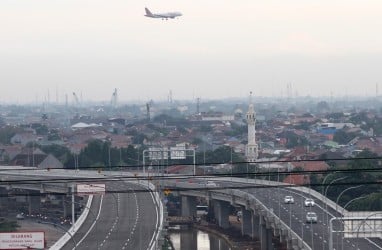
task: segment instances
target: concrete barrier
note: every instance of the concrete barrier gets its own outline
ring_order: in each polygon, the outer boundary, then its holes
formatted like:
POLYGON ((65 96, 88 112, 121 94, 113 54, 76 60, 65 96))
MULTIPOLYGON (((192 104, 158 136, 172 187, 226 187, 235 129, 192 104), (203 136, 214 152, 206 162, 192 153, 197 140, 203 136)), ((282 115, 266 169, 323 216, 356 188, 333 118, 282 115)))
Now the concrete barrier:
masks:
POLYGON ((89 209, 91 206, 92 201, 93 199, 93 195, 89 195, 87 203, 85 208, 82 214, 81 215, 72 227, 53 245, 48 249, 53 250, 58 250, 62 248, 68 241, 70 241, 72 237, 78 230, 82 225, 87 217, 89 213, 89 209))

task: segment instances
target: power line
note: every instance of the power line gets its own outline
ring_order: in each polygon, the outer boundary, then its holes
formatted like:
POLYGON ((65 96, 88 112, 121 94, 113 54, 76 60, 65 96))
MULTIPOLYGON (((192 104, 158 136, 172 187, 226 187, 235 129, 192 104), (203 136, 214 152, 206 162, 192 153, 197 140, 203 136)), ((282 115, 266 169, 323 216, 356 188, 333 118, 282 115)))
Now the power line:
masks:
MULTIPOLYGON (((225 164, 237 165, 242 164, 248 164, 252 165, 259 164, 284 163, 292 163, 313 162, 317 162, 340 161, 347 161, 370 160, 382 160, 382 156, 380 157, 366 157, 344 158, 331 158, 329 159, 325 158, 319 159, 306 159, 284 160, 267 160, 251 162, 246 161, 230 162, 232 161, 221 162, 217 162, 195 163, 196 164, 190 163, 168 164, 165 165, 161 164, 150 164, 151 167, 159 167, 164 166, 168 167, 175 166, 211 166, 225 164)), ((110 168, 138 168, 149 167, 148 165, 136 164, 138 165, 111 165, 110 168)), ((77 169, 105 169, 110 167, 108 166, 93 166, 91 167, 81 167, 77 169)), ((25 167, 24 171, 30 171, 43 170, 41 169, 29 167, 25 167)), ((9 171, 9 169, 0 169, 0 173, 2 171, 9 171)), ((62 170, 62 168, 47 168, 50 169, 57 169, 62 170)), ((75 168, 66 168, 70 170, 75 168)), ((22 169, 21 166, 18 170, 22 169)))
POLYGON ((157 173, 152 173, 152 175, 145 176, 141 175, 133 176, 123 176, 105 175, 98 177, 91 177, 87 178, 83 177, 66 178, 45 178, 27 179, 9 180, 5 180, 4 176, 0 183, 0 184, 4 185, 19 184, 35 184, 41 182, 48 184, 55 183, 80 182, 108 181, 129 180, 177 180, 193 178, 198 178, 202 179, 209 178, 234 177, 266 177, 290 175, 305 175, 337 173, 348 174, 352 174, 361 172, 364 173, 375 173, 382 172, 382 167, 377 168, 353 169, 338 169, 316 170, 307 170, 285 171, 272 171, 235 173, 224 173, 220 174, 218 173, 207 175, 192 175, 194 174, 186 175, 154 175, 157 173))
MULTIPOLYGON (((247 189, 282 189, 294 187, 316 187, 337 186, 362 185, 381 185, 382 182, 376 181, 374 182, 347 182, 327 184, 313 184, 295 185, 291 184, 279 185, 269 185, 249 184, 235 185, 229 186, 207 187, 199 186, 201 187, 167 187, 169 186, 162 187, 155 191, 146 189, 134 189, 110 190, 106 190, 104 194, 113 194, 134 193, 156 192, 161 191, 168 190, 172 192, 191 191, 214 191, 236 189, 240 190, 247 189)), ((30 196, 58 195, 58 196, 75 194, 76 195, 88 195, 80 192, 35 192, 26 194, 21 192, 15 191, 9 194, 0 194, 0 197, 30 196)))

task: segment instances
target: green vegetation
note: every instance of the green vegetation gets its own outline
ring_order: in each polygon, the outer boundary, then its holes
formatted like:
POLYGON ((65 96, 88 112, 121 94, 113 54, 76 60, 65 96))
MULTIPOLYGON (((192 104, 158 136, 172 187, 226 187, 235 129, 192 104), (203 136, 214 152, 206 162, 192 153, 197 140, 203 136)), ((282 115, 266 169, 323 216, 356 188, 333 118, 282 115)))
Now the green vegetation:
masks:
POLYGON ((334 141, 340 144, 346 144, 356 137, 357 136, 353 133, 346 133, 342 128, 341 130, 337 130, 333 137, 333 141, 334 141))
POLYGON ((8 220, 4 218, 0 218, 0 232, 11 232, 15 231, 20 227, 17 222, 18 221, 8 220))
POLYGON ((115 167, 124 165, 137 166, 139 161, 138 156, 138 150, 131 145, 126 148, 119 148, 121 149, 111 147, 110 142, 104 142, 100 140, 93 140, 82 150, 78 157, 79 159, 79 168, 87 166, 94 167, 115 167))
MULTIPOLYGON (((379 155, 366 150, 365 150, 357 155, 357 158, 371 158, 369 159, 351 160, 346 167, 332 167, 331 170, 338 170, 345 169, 356 170, 353 172, 332 172, 325 182, 326 185, 337 179, 339 180, 335 182, 330 186, 329 186, 327 194, 331 200, 336 201, 341 192, 348 188, 357 186, 358 184, 353 183, 360 183, 362 186, 346 191, 340 198, 339 203, 342 207, 351 200, 357 197, 365 196, 365 199, 354 201, 348 208, 350 209, 368 211, 382 210, 382 189, 381 185, 373 184, 367 184, 369 183, 378 182, 382 177, 380 171, 373 172, 369 171, 362 171, 365 169, 374 169, 380 168, 379 160, 375 158, 379 155), (345 185, 336 185, 334 184, 349 183, 345 185)), ((321 178, 317 183, 322 183, 322 181, 327 175, 321 178)))
POLYGON ((24 131, 20 128, 19 128, 11 126, 7 126, 0 128, 0 143, 7 145, 11 144, 10 143, 11 138, 16 134, 16 133, 24 131))

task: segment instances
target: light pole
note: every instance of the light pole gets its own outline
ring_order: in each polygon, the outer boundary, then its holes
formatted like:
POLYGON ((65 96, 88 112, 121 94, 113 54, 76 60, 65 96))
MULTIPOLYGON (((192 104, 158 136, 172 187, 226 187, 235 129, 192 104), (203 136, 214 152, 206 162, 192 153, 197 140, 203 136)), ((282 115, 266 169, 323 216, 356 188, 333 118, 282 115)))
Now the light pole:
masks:
POLYGON ((337 209, 338 203, 340 198, 346 191, 357 188, 364 186, 365 185, 357 185, 359 186, 350 187, 342 191, 338 196, 336 200, 336 211, 337 209))
POLYGON ((109 171, 111 171, 111 166, 110 151, 110 146, 112 145, 109 145, 108 148, 108 159, 109 171))
MULTIPOLYGON (((357 229, 356 237, 358 240, 359 231, 362 225, 364 225, 367 219, 369 219, 369 218, 378 214, 382 214, 382 212, 376 212, 374 213, 373 213, 364 218, 360 224, 359 225, 357 229)), ((359 243, 357 240, 357 248, 358 250, 358 245, 359 243)), ((376 218, 380 220, 382 219, 380 218, 376 218)))
MULTIPOLYGON (((347 206, 352 202, 356 200, 358 200, 368 197, 365 195, 363 196, 357 197, 351 200, 344 205, 342 212, 342 216, 344 217, 344 213, 347 206)), ((342 250, 343 250, 343 243, 344 237, 342 237, 342 245, 341 243, 342 250)), ((342 219, 342 223, 344 224, 344 222, 342 219)), ((344 226, 344 232, 345 230, 345 224, 344 226)))
POLYGON ((338 172, 339 171, 334 171, 336 172, 333 172, 327 175, 324 179, 322 183, 322 187, 321 194, 324 195, 324 191, 325 189, 324 185, 327 178, 332 175, 338 172))
POLYGON ((356 200, 362 199, 368 197, 365 195, 363 196, 357 197, 351 200, 344 205, 342 214, 344 214, 344 212, 347 206, 351 204, 349 203, 351 203, 356 200))
POLYGON ((326 222, 329 223, 329 218, 327 217, 329 217, 327 209, 327 193, 328 189, 330 186, 332 184, 337 181, 339 181, 347 178, 349 177, 341 177, 336 179, 335 179, 331 181, 328 185, 325 190, 325 202, 326 218, 326 222))
MULTIPOLYGON (((325 188, 324 184, 325 184, 327 178, 332 175, 336 173, 337 172, 339 171, 335 171, 335 172, 330 173, 326 176, 325 177, 322 182, 321 194, 325 197, 325 204, 327 200, 326 199, 326 195, 324 195, 325 188)), ((323 250, 325 249, 325 244, 323 240, 323 250)), ((323 218, 325 218, 325 211, 323 211, 323 218)))

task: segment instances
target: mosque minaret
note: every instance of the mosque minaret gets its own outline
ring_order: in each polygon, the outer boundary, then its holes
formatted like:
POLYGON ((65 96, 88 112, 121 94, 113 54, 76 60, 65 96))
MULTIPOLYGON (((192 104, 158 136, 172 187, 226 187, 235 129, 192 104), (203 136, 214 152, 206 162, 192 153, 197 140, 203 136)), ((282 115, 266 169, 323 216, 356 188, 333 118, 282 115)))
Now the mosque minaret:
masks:
POLYGON ((246 116, 248 127, 248 143, 246 147, 246 157, 248 162, 255 162, 258 156, 258 146, 256 142, 256 130, 255 126, 256 120, 256 114, 254 109, 254 105, 252 99, 252 92, 250 92, 249 108, 246 116))

